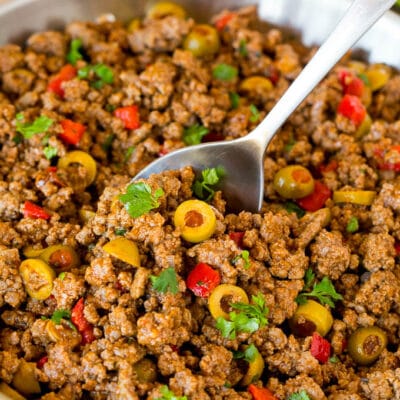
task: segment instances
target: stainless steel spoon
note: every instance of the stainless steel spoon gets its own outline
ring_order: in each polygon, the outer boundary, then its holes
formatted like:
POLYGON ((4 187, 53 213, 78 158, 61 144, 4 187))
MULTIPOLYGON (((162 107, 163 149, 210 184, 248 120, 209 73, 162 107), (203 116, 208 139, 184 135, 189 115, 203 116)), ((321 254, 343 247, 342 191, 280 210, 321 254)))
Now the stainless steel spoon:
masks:
POLYGON ((222 191, 231 211, 238 212, 245 210, 256 212, 261 209, 264 193, 264 173, 263 162, 266 148, 274 135, 290 115, 327 73, 338 61, 375 22, 394 4, 396 0, 354 0, 343 17, 321 47, 269 113, 259 125, 246 136, 235 140, 207 143, 180 149, 155 160, 134 177, 133 180, 149 177, 152 173, 159 173, 165 170, 179 169, 188 165, 192 166, 196 172, 218 166, 224 169, 225 175, 219 187, 222 191))

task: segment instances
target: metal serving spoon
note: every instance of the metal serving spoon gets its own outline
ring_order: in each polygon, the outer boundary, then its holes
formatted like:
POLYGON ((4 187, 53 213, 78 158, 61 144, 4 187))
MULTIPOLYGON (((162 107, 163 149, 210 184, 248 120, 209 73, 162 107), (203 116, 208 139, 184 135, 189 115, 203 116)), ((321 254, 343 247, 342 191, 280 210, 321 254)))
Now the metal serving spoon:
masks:
POLYGON ((321 47, 269 113, 257 127, 246 136, 230 141, 213 142, 188 147, 174 151, 152 162, 132 179, 135 180, 148 177, 152 174, 168 170, 179 169, 188 165, 192 166, 197 173, 207 168, 220 167, 226 172, 219 187, 222 191, 231 211, 238 212, 245 210, 256 212, 261 209, 264 193, 264 173, 263 162, 266 148, 273 137, 289 116, 338 61, 377 20, 394 4, 396 0, 354 0, 343 17, 321 47))

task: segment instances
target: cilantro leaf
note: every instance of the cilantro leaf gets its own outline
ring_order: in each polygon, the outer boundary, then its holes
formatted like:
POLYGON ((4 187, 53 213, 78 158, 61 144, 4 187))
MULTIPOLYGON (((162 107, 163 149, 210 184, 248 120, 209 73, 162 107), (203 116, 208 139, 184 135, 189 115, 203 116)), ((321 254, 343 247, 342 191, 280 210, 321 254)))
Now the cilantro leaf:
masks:
POLYGON ((84 58, 80 52, 81 47, 82 49, 82 40, 78 38, 79 39, 73 39, 70 44, 70 48, 66 58, 69 63, 75 66, 77 61, 84 58))
POLYGON ((239 52, 240 56, 245 57, 248 55, 247 44, 246 40, 245 39, 241 39, 239 45, 239 52))
POLYGON ((162 293, 170 292, 174 294, 178 293, 178 283, 175 271, 173 267, 169 267, 161 272, 159 276, 150 276, 151 281, 155 290, 162 293))
MULTIPOLYGON (((326 304, 334 309, 335 306, 334 301, 344 299, 340 294, 336 292, 335 287, 326 275, 319 283, 315 282, 311 292, 305 292, 310 286, 309 281, 305 280, 305 286, 302 292, 297 296, 296 301, 299 304, 305 304, 307 300, 307 297, 313 297, 318 299, 321 304, 326 304)), ((310 277, 307 278, 310 279, 310 277)))
POLYGON ((237 109, 239 107, 240 101, 240 97, 238 93, 234 92, 230 92, 229 95, 231 103, 231 108, 233 109, 237 109))
POLYGON ((250 255, 248 250, 243 250, 238 256, 234 257, 234 258, 232 261, 233 264, 236 264, 239 259, 243 259, 244 261, 244 268, 247 269, 250 267, 250 260, 249 255, 250 255))
POLYGON ((62 281, 65 279, 66 273, 67 272, 62 272, 58 275, 58 279, 62 281))
POLYGON ((246 348, 244 352, 240 352, 240 351, 233 352, 233 357, 236 359, 243 359, 248 362, 250 363, 254 361, 258 353, 258 351, 254 344, 251 344, 246 348))
POLYGON ((269 312, 268 306, 265 306, 265 300, 263 295, 260 293, 256 295, 258 296, 252 295, 252 304, 240 303, 240 302, 231 304, 232 308, 239 310, 245 313, 247 316, 256 318, 259 322, 260 328, 268 324, 267 316, 269 312))
POLYGON ((284 146, 284 151, 286 152, 290 152, 296 143, 296 141, 294 137, 293 133, 290 133, 289 139, 288 143, 284 146))
POLYGON ((232 340, 236 338, 236 327, 234 322, 226 320, 226 319, 222 317, 218 317, 216 321, 216 327, 221 333, 222 337, 227 338, 232 340))
POLYGON ((337 356, 335 354, 334 356, 332 356, 329 358, 329 362, 332 363, 337 363, 339 360, 337 356))
POLYGON ((209 131, 209 129, 201 125, 197 124, 192 126, 185 129, 183 135, 182 139, 185 144, 189 146, 190 145, 194 145, 199 144, 201 143, 202 139, 209 131))
POLYGON ((260 118, 260 113, 257 107, 253 104, 252 103, 249 107, 251 112, 251 115, 249 119, 251 123, 252 122, 254 123, 257 122, 260 118))
POLYGON ((214 78, 219 80, 226 81, 230 81, 235 79, 238 75, 238 70, 237 68, 230 65, 228 64, 222 63, 215 66, 212 71, 212 74, 214 78))
POLYGON ((164 385, 160 388, 160 392, 162 396, 163 397, 159 397, 152 399, 155 400, 187 400, 187 396, 177 396, 165 385, 164 385))
POLYGON ((123 236, 126 232, 127 231, 123 228, 116 228, 115 230, 115 234, 119 236, 123 236))
POLYGON ((61 309, 57 309, 59 310, 55 310, 50 319, 54 324, 59 325, 63 320, 72 330, 76 331, 76 327, 75 326, 71 321, 71 313, 69 310, 61 309))
POLYGON ((114 80, 113 72, 110 68, 103 64, 97 64, 95 65, 88 65, 78 70, 78 77, 81 79, 91 80, 93 76, 98 79, 91 82, 91 86, 97 89, 101 89, 105 84, 112 84, 114 80))
POLYGON ((115 138, 115 135, 113 134, 111 134, 107 136, 105 140, 102 144, 101 146, 104 151, 107 152, 109 151, 115 138))
POLYGON ((135 182, 137 183, 132 183, 126 188, 126 193, 119 195, 119 199, 124 206, 128 213, 131 217, 136 218, 142 215, 147 213, 151 210, 157 208, 161 204, 157 201, 165 192, 160 188, 156 189, 152 194, 151 188, 148 184, 141 182, 135 182))
POLYGON ((310 398, 305 390, 300 390, 302 391, 291 394, 288 398, 288 400, 310 400, 310 398))
POLYGON ((43 150, 44 154, 46 158, 46 159, 50 160, 57 155, 57 148, 55 148, 51 146, 46 146, 43 150))
POLYGON ((353 217, 355 216, 351 217, 347 224, 346 229, 347 232, 349 233, 353 233, 358 231, 359 227, 359 223, 357 217, 353 217))
POLYGON ((218 184, 219 180, 223 177, 224 173, 223 168, 208 168, 203 170, 201 174, 202 174, 201 180, 196 180, 193 185, 193 189, 195 196, 202 200, 209 201, 213 198, 215 192, 211 186, 218 184))
POLYGON ((128 162, 133 153, 135 149, 135 146, 129 146, 126 151, 124 155, 124 156, 123 162, 124 164, 128 162))
POLYGON ((46 132, 54 122, 53 120, 45 116, 40 116, 35 119, 32 123, 27 123, 21 122, 24 118, 22 114, 20 113, 16 115, 16 131, 21 134, 26 139, 32 138, 35 134, 42 133, 46 132))
POLYGON ((296 213, 296 214, 298 218, 302 218, 306 213, 304 210, 295 203, 291 201, 286 201, 283 206, 288 213, 296 213))
POLYGON ((311 268, 308 268, 305 273, 304 281, 305 283, 303 289, 303 291, 305 291, 309 289, 313 283, 315 279, 315 275, 311 268))

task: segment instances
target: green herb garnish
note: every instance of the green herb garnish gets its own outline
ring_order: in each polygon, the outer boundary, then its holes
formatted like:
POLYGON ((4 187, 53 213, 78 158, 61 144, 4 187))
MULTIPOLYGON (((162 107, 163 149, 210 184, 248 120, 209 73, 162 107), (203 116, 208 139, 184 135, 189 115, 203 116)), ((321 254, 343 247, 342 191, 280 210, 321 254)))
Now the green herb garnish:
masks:
POLYGON ((115 234, 118 236, 122 236, 126 233, 126 229, 122 228, 116 228, 115 230, 115 234))
POLYGON ((45 154, 46 159, 50 160, 57 155, 57 148, 55 148, 51 146, 46 146, 43 150, 44 156, 45 154))
POLYGON ((123 163, 126 164, 129 160, 133 153, 135 149, 135 146, 129 146, 126 150, 124 156, 123 163))
POLYGON ((160 392, 162 396, 163 397, 159 397, 152 399, 155 400, 187 400, 187 396, 177 396, 170 390, 169 390, 168 386, 164 385, 160 388, 160 392))
POLYGON ((55 310, 50 319, 54 324, 59 325, 63 320, 72 330, 76 331, 76 327, 74 325, 71 321, 71 312, 68 310, 63 309, 62 309, 55 310))
POLYGON ((289 139, 288 143, 284 146, 284 151, 288 153, 289 152, 290 152, 296 143, 296 141, 293 134, 294 133, 290 133, 289 139))
POLYGON ((329 361, 331 363, 337 363, 339 360, 337 356, 335 355, 331 357, 330 356, 329 361))
POLYGON ((163 293, 170 292, 174 294, 178 293, 178 283, 175 271, 173 267, 169 267, 161 272, 159 276, 150 276, 151 281, 154 289, 159 292, 163 293))
POLYGON ((357 231, 358 231, 359 227, 359 223, 357 217, 351 217, 347 224, 346 229, 347 232, 349 233, 353 233, 357 231))
POLYGON ((222 63, 215 66, 212 71, 212 74, 214 78, 219 80, 226 81, 230 81, 235 79, 238 75, 238 70, 237 68, 230 65, 228 64, 222 63))
POLYGON ((244 268, 247 269, 250 267, 250 259, 249 257, 250 255, 248 250, 243 250, 238 256, 234 257, 234 258, 232 261, 233 264, 236 264, 239 259, 243 259, 244 261, 244 268))
POLYGON ((113 134, 111 134, 107 136, 105 140, 102 144, 101 146, 104 151, 107 152, 109 151, 115 138, 115 135, 113 134))
POLYGON ((62 272, 58 275, 58 279, 62 281, 65 279, 66 273, 67 272, 62 272))
POLYGON ((288 398, 288 400, 310 400, 310 398, 305 390, 300 390, 302 391, 291 394, 288 398))
POLYGON ((245 57, 248 55, 247 44, 246 40, 245 39, 241 39, 239 45, 239 52, 240 56, 245 57))
POLYGON ((296 214, 298 218, 302 218, 306 213, 305 210, 304 210, 295 203, 291 201, 286 201, 283 206, 288 213, 296 213, 296 214))
POLYGON ((326 275, 318 284, 315 280, 315 275, 311 269, 307 269, 305 277, 305 284, 301 293, 295 299, 298 304, 305 304, 307 301, 307 297, 313 297, 318 299, 321 304, 326 304, 334 309, 335 306, 334 301, 344 299, 339 293, 337 293, 334 286, 328 277, 326 275), (314 282, 312 288, 312 292, 306 292, 311 288, 312 282, 314 282))
POLYGON ((51 119, 45 116, 40 116, 35 119, 32 123, 26 123, 22 122, 24 118, 23 114, 20 113, 16 115, 16 131, 22 135, 26 139, 32 138, 35 134, 44 133, 48 130, 53 123, 53 119, 51 119))
POLYGON ((193 185, 193 191, 195 196, 202 200, 209 201, 214 197, 215 191, 212 187, 218 184, 220 180, 224 175, 223 169, 219 167, 215 168, 208 168, 202 171, 201 180, 196 180, 193 185))
POLYGON ((237 351, 233 352, 233 357, 236 359, 243 359, 248 362, 250 363, 254 361, 255 360, 258 353, 258 351, 254 344, 251 344, 246 348, 244 352, 237 351))
POLYGON ((238 93, 234 92, 230 92, 229 95, 231 103, 231 108, 233 109, 237 109, 239 107, 240 101, 240 97, 238 93))
POLYGON ((159 207, 160 203, 159 204, 158 199, 165 193, 161 188, 157 188, 153 194, 151 188, 148 184, 141 182, 132 183, 127 186, 126 193, 119 195, 119 199, 124 205, 128 213, 131 217, 136 218, 142 215, 147 213, 151 210, 159 207))
POLYGON ((251 115, 249 119, 250 121, 254 123, 258 121, 260 118, 260 113, 257 107, 253 104, 252 103, 249 107, 250 109, 251 115))
POLYGON ((185 144, 189 146, 189 145, 193 145, 200 144, 202 140, 202 139, 209 131, 209 129, 204 126, 197 124, 192 126, 185 129, 183 135, 182 139, 185 144))
POLYGON ((370 86, 370 81, 366 74, 362 73, 361 73, 357 75, 359 76, 358 77, 363 81, 365 85, 370 86))
POLYGON ((97 64, 95 65, 89 65, 82 68, 78 70, 78 76, 80 79, 84 79, 88 80, 92 78, 92 74, 97 79, 91 82, 91 86, 97 89, 101 89, 105 84, 112 84, 114 80, 113 72, 110 68, 103 64, 97 64))
POLYGON ((77 61, 84 58, 80 51, 82 47, 82 40, 78 38, 79 39, 74 39, 71 41, 69 51, 66 57, 67 61, 71 64, 75 66, 77 61))

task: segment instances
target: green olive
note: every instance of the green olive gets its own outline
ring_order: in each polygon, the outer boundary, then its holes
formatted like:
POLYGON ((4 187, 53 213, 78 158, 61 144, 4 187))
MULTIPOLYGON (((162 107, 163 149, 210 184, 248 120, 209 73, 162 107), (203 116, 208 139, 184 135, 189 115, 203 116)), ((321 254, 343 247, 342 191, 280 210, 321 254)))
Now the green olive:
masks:
POLYGON ((172 15, 178 18, 184 19, 186 17, 186 13, 185 9, 181 6, 172 2, 158 2, 149 8, 146 13, 146 17, 149 19, 160 19, 172 15))
POLYGON ((142 383, 147 383, 154 382, 157 378, 157 373, 156 366, 153 361, 147 358, 143 358, 143 359, 134 364, 133 368, 137 376, 139 382, 142 383))
POLYGON ((186 37, 183 44, 184 49, 190 51, 194 56, 199 57, 208 56, 213 55, 218 52, 220 46, 220 42, 218 32, 214 27, 204 24, 196 25, 192 30, 186 37))
POLYGON ((297 165, 292 165, 283 168, 278 171, 275 175, 273 184, 275 189, 282 197, 290 199, 295 199, 302 198, 312 193, 314 189, 314 180, 309 170, 303 166, 297 165))
POLYGON ((355 362, 360 365, 368 365, 373 363, 380 355, 387 344, 387 335, 383 330, 375 326, 363 327, 359 328, 354 332, 351 335, 348 342, 348 352, 355 362))

